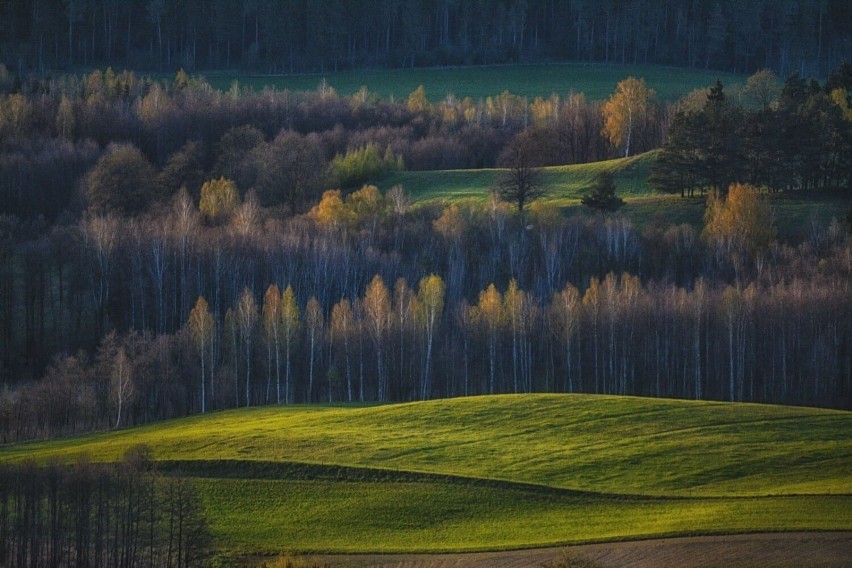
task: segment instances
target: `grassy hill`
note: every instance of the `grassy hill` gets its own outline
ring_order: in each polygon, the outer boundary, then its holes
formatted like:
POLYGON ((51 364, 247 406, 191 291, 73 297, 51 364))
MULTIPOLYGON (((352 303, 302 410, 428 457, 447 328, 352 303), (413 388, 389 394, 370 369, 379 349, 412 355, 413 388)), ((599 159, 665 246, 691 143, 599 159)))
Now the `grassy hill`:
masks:
POLYGON ((618 82, 630 76, 644 79, 661 100, 674 100, 694 89, 712 86, 718 77, 726 86, 745 83, 745 76, 715 71, 657 66, 567 63, 562 64, 512 65, 401 69, 366 69, 318 74, 258 76, 224 73, 213 73, 205 77, 216 88, 227 91, 236 80, 240 86, 261 90, 265 87, 274 87, 280 90, 307 91, 315 90, 323 80, 341 95, 351 95, 364 86, 384 99, 403 100, 422 83, 430 101, 439 101, 452 94, 459 98, 470 97, 475 100, 496 95, 506 90, 518 95, 533 98, 537 96, 546 97, 555 92, 561 95, 582 92, 591 100, 605 99, 612 94, 618 82))
MULTIPOLYGON (((658 152, 652 151, 636 156, 593 163, 543 168, 543 179, 550 192, 540 201, 561 208, 567 216, 575 214, 588 215, 592 212, 580 204, 580 199, 601 171, 608 170, 614 174, 617 194, 626 199, 626 205, 618 212, 640 226, 650 223, 673 225, 687 223, 699 228, 703 225, 704 201, 700 199, 683 199, 678 195, 657 194, 648 183, 648 175, 658 152)), ((381 189, 386 190, 399 183, 417 204, 444 204, 463 201, 484 202, 494 185, 500 169, 478 170, 407 171, 394 173, 379 184, 381 189)), ((792 192, 772 195, 771 200, 775 224, 781 238, 799 240, 807 237, 813 226, 826 227, 833 218, 841 221, 852 206, 852 199, 839 193, 792 192)))
MULTIPOLYGON (((566 206, 578 203, 582 195, 586 192, 600 172, 609 171, 613 173, 619 195, 629 197, 648 196, 654 194, 646 179, 658 152, 654 151, 636 156, 594 163, 542 168, 542 180, 548 189, 548 194, 543 201, 559 206, 566 206)), ((505 170, 497 169, 479 169, 473 170, 410 171, 397 172, 382 181, 380 188, 386 189, 398 184, 403 186, 408 194, 417 202, 446 202, 467 199, 484 201, 494 186, 498 175, 505 170)))
POLYGON ((0 448, 0 461, 29 459, 70 461, 85 453, 98 462, 114 460, 133 444, 149 443, 163 470, 193 477, 200 489, 220 545, 230 551, 406 551, 491 549, 682 534, 783 530, 852 529, 852 413, 804 408, 581 395, 521 395, 472 398, 365 407, 270 407, 223 412, 117 432, 0 448))

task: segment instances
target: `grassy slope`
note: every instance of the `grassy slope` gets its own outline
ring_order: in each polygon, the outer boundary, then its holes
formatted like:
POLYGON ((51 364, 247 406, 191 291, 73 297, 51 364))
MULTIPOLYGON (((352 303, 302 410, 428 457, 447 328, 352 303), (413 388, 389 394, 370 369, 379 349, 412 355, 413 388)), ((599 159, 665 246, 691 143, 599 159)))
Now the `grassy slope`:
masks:
POLYGON ((130 444, 151 443, 159 460, 231 460, 301 462, 407 470, 532 483, 568 489, 617 494, 715 496, 852 492, 852 413, 790 407, 574 395, 536 395, 469 398, 360 408, 314 407, 268 407, 211 414, 123 431, 42 443, 11 446, 0 449, 0 459, 60 457, 67 460, 86 451, 96 460, 116 460, 130 444))
POLYGON ((501 66, 362 70, 320 74, 269 76, 236 75, 224 73, 208 75, 207 79, 214 87, 225 90, 236 80, 243 86, 260 89, 268 86, 296 91, 315 90, 323 79, 341 95, 350 95, 364 85, 384 99, 404 99, 421 84, 426 88, 427 96, 431 101, 443 100, 450 92, 458 98, 470 97, 476 100, 495 95, 507 90, 517 95, 533 98, 537 96, 546 97, 555 92, 562 95, 572 92, 584 92, 589 99, 598 100, 610 97, 618 82, 629 76, 644 78, 647 84, 657 91, 658 97, 664 100, 674 100, 694 89, 711 86, 719 77, 726 86, 745 82, 745 76, 696 69, 674 68, 658 66, 587 64, 541 64, 537 65, 505 65, 501 66))
MULTIPOLYGON (((567 214, 591 215, 588 209, 580 204, 580 198, 588 189, 599 172, 607 170, 614 174, 617 192, 628 203, 618 212, 640 226, 650 223, 669 225, 687 223, 699 228, 703 225, 704 203, 702 199, 682 199, 677 195, 658 194, 648 185, 647 178, 657 152, 653 151, 641 155, 601 162, 543 168, 543 178, 549 192, 542 202, 564 209, 567 214)), ((393 174, 378 184, 384 191, 395 185, 402 185, 417 204, 442 204, 466 201, 483 202, 493 187, 500 169, 480 170, 408 171, 393 174)), ((826 228, 832 219, 842 220, 852 205, 852 200, 839 194, 795 193, 773 195, 770 199, 779 236, 786 239, 801 240, 810 234, 812 226, 826 228)))
POLYGON ((320 482, 262 480, 202 479, 198 480, 208 510, 214 512, 213 529, 231 551, 270 552, 290 549, 302 552, 370 552, 461 551, 523 548, 585 542, 649 538, 673 535, 776 531, 852 529, 852 496, 777 497, 736 499, 630 500, 583 497, 544 496, 512 488, 460 487, 433 482, 406 483, 320 482))
MULTIPOLYGON (((544 201, 560 206, 576 204, 592 184, 599 173, 606 170, 614 174, 618 194, 629 197, 648 196, 653 191, 647 183, 647 178, 656 153, 651 152, 637 156, 594 163, 543 168, 542 180, 548 189, 548 194, 544 201)), ((503 169, 484 169, 480 170, 408 171, 395 173, 380 184, 383 189, 400 183, 415 201, 426 203, 437 201, 443 202, 464 199, 484 200, 494 185, 496 178, 503 169)))
POLYGON ((515 547, 676 534, 801 529, 852 529, 852 414, 838 411, 755 405, 576 395, 524 395, 459 399, 370 407, 270 407, 217 413, 111 433, 0 448, 0 461, 29 458, 71 460, 85 451, 96 460, 116 460, 131 444, 149 443, 158 460, 184 460, 185 474, 196 478, 221 544, 229 550, 373 551, 462 550, 515 547), (351 470, 334 468, 330 464, 376 469, 351 470), (406 471, 467 476, 420 475, 406 471))
MULTIPOLYGON (((232 551, 422 551, 492 549, 679 534, 808 529, 852 529, 852 413, 818 409, 578 395, 528 395, 472 398, 370 407, 271 407, 215 413, 118 432, 0 448, 0 461, 29 458, 71 460, 84 451, 97 460, 116 460, 130 444, 149 443, 159 460, 183 460, 184 473, 196 478, 221 546, 232 551), (333 467, 327 464, 376 468, 359 470, 333 467), (409 471, 466 476, 421 475, 409 471)), ((178 465, 164 462, 166 470, 178 465)))

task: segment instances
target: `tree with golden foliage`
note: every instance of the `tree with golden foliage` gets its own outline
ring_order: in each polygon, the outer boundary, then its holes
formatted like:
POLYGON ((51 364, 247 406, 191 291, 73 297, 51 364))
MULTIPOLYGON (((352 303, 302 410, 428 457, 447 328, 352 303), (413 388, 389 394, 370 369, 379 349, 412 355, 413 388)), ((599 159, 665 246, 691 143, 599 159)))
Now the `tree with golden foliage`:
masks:
POLYGON ((276 403, 281 403, 280 360, 281 319, 281 294, 277 285, 271 284, 265 293, 262 311, 263 326, 267 349, 267 366, 268 376, 266 396, 268 400, 271 383, 271 362, 273 351, 275 358, 276 394, 276 403))
POLYGON ((201 364, 201 389, 200 393, 201 401, 201 413, 205 413, 206 409, 206 360, 211 349, 215 330, 215 322, 209 310, 208 304, 204 297, 199 296, 194 307, 190 313, 188 323, 191 336, 199 352, 201 364))
POLYGON ((421 84, 415 90, 410 93, 406 104, 409 111, 415 113, 428 112, 431 108, 431 104, 426 97, 425 87, 421 84))
POLYGON ((439 318, 443 311, 446 285, 440 276, 432 274, 420 280, 418 292, 419 305, 423 314, 422 323, 426 336, 426 359, 420 397, 424 400, 429 397, 431 385, 430 379, 432 354, 435 332, 439 318))
POLYGON ((340 190, 325 190, 319 203, 310 210, 308 215, 318 224, 325 228, 339 228, 346 225, 347 211, 342 198, 340 190))
POLYGON ((238 301, 236 308, 236 322, 244 353, 246 367, 245 388, 245 401, 247 407, 251 405, 251 374, 252 362, 253 342, 258 316, 258 309, 254 295, 248 287, 245 287, 238 301))
POLYGON ((562 344, 564 348, 566 378, 565 379, 565 388, 567 392, 574 392, 575 388, 572 363, 572 345, 574 337, 578 332, 581 313, 581 300, 579 292, 569 281, 562 291, 554 293, 548 311, 548 321, 552 332, 562 344))
POLYGON ((605 121, 604 132, 611 142, 616 146, 624 145, 624 156, 629 158, 635 127, 649 118, 652 101, 655 95, 655 91, 647 87, 643 79, 638 79, 632 76, 618 83, 616 91, 604 104, 603 111, 605 121))
POLYGON ((495 375, 497 348, 498 339, 504 323, 503 298, 492 282, 485 290, 480 292, 477 306, 471 308, 471 318, 486 336, 488 348, 489 372, 489 383, 488 391, 490 395, 495 393, 495 375))
POLYGON ((378 400, 384 402, 387 388, 385 376, 383 346, 386 333, 390 326, 392 310, 391 312, 390 294, 380 275, 376 274, 366 290, 363 303, 366 327, 375 349, 377 359, 378 381, 378 400))
POLYGON ((324 319, 323 312, 318 300, 312 296, 307 303, 305 310, 305 322, 309 345, 309 377, 307 397, 308 402, 312 402, 312 396, 314 377, 316 347, 318 342, 323 337, 324 319))
POLYGON ((761 199, 757 188, 749 184, 734 183, 730 186, 727 197, 723 198, 711 195, 705 215, 705 227, 703 235, 707 240, 729 252, 744 250, 752 254, 767 247, 776 235, 772 220, 772 213, 768 203, 761 199))
POLYGON ((210 180, 204 183, 200 191, 200 196, 199 209, 208 221, 215 223, 221 222, 231 216, 240 204, 239 194, 235 183, 231 180, 221 177, 217 180, 210 180))
POLYGON ((292 287, 289 284, 282 295, 279 308, 284 342, 285 342, 285 392, 284 396, 285 403, 289 403, 291 399, 291 377, 292 373, 291 356, 293 346, 298 336, 297 335, 300 323, 300 313, 292 287))

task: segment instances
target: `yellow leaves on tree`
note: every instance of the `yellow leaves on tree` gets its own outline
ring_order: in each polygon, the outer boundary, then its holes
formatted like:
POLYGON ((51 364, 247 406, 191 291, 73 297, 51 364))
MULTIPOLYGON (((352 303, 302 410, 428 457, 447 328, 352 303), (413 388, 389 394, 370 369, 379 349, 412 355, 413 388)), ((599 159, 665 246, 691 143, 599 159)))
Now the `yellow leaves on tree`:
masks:
POLYGON ((329 190, 324 192, 321 201, 310 210, 309 214, 319 225, 329 228, 347 226, 355 228, 368 226, 374 229, 379 222, 385 217, 388 209, 388 202, 375 185, 367 185, 343 199, 340 190, 329 190))
POLYGON ((624 145, 625 151, 624 156, 629 157, 635 127, 647 119, 650 112, 651 102, 655 95, 655 91, 647 87, 643 79, 629 77, 618 83, 616 91, 604 104, 603 111, 605 120, 604 133, 615 146, 624 145))
POLYGON ((703 235, 708 240, 730 251, 743 248, 752 253, 768 246, 775 236, 775 232, 772 222, 771 210, 768 204, 760 198, 758 189, 752 185, 736 183, 730 186, 726 200, 711 195, 705 215, 706 224, 703 235))
POLYGON ((421 84, 412 92, 410 94, 407 100, 407 107, 410 112, 415 113, 427 112, 431 109, 431 105, 427 98, 424 86, 421 84))
POLYGON ((219 222, 229 217, 236 210, 240 203, 239 194, 235 183, 228 179, 222 177, 217 180, 210 180, 204 183, 201 189, 201 194, 199 208, 203 215, 211 222, 219 222))
POLYGON ((458 205, 453 203, 444 209, 440 217, 433 222, 433 227, 436 232, 456 244, 460 243, 466 227, 465 221, 458 205))
POLYGON ((207 301, 200 295, 196 303, 189 316, 188 324, 190 333, 193 341, 200 355, 201 369, 201 411, 203 414, 206 410, 206 362, 212 349, 215 327, 215 320, 210 312, 207 301))

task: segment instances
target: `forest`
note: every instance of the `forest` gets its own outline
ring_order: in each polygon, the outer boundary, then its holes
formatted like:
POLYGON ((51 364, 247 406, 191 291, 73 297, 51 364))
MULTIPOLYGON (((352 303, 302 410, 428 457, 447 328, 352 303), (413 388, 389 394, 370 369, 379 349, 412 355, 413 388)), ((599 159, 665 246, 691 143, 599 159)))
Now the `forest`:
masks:
POLYGON ((195 488, 185 479, 166 477, 156 471, 149 447, 140 445, 129 449, 121 462, 114 464, 95 464, 84 458, 71 465, 52 464, 40 467, 32 463, 0 465, 0 559, 7 566, 199 566, 208 565, 211 538, 195 488))
POLYGON ((850 407, 852 396, 852 242, 848 218, 811 228, 805 240, 779 239, 766 192, 849 197, 851 67, 842 65, 822 84, 792 75, 782 84, 769 70, 754 74, 735 98, 719 83, 669 104, 657 101, 639 78, 625 79, 607 101, 589 101, 580 93, 530 101, 507 92, 479 101, 447 99, 433 103, 421 87, 403 101, 382 101, 365 90, 344 97, 322 84, 314 93, 219 91, 182 71, 165 81, 108 70, 32 81, 29 89, 10 89, 0 100, 0 178, 3 208, 0 224, 0 439, 5 442, 125 426, 220 409, 275 403, 412 400, 504 392, 582 392, 850 407), (416 205, 401 186, 379 190, 384 175, 399 169, 517 166, 520 154, 532 156, 529 166, 602 160, 661 147, 651 181, 661 189, 708 200, 704 227, 658 221, 636 225, 617 213, 570 215, 544 201, 518 207, 494 194, 482 201, 416 205), (642 113, 624 114, 625 99, 641 105, 642 113))
POLYGON ((398 67, 561 61, 657 64, 717 69, 749 73, 768 67, 783 77, 797 71, 803 76, 822 77, 848 57, 852 40, 852 7, 844 0, 752 0, 740 3, 705 0, 358 0, 185 0, 177 3, 160 0, 6 0, 0 4, 0 61, 21 76, 55 70, 112 66, 149 71, 240 69, 266 73, 300 73, 375 66, 398 67))

